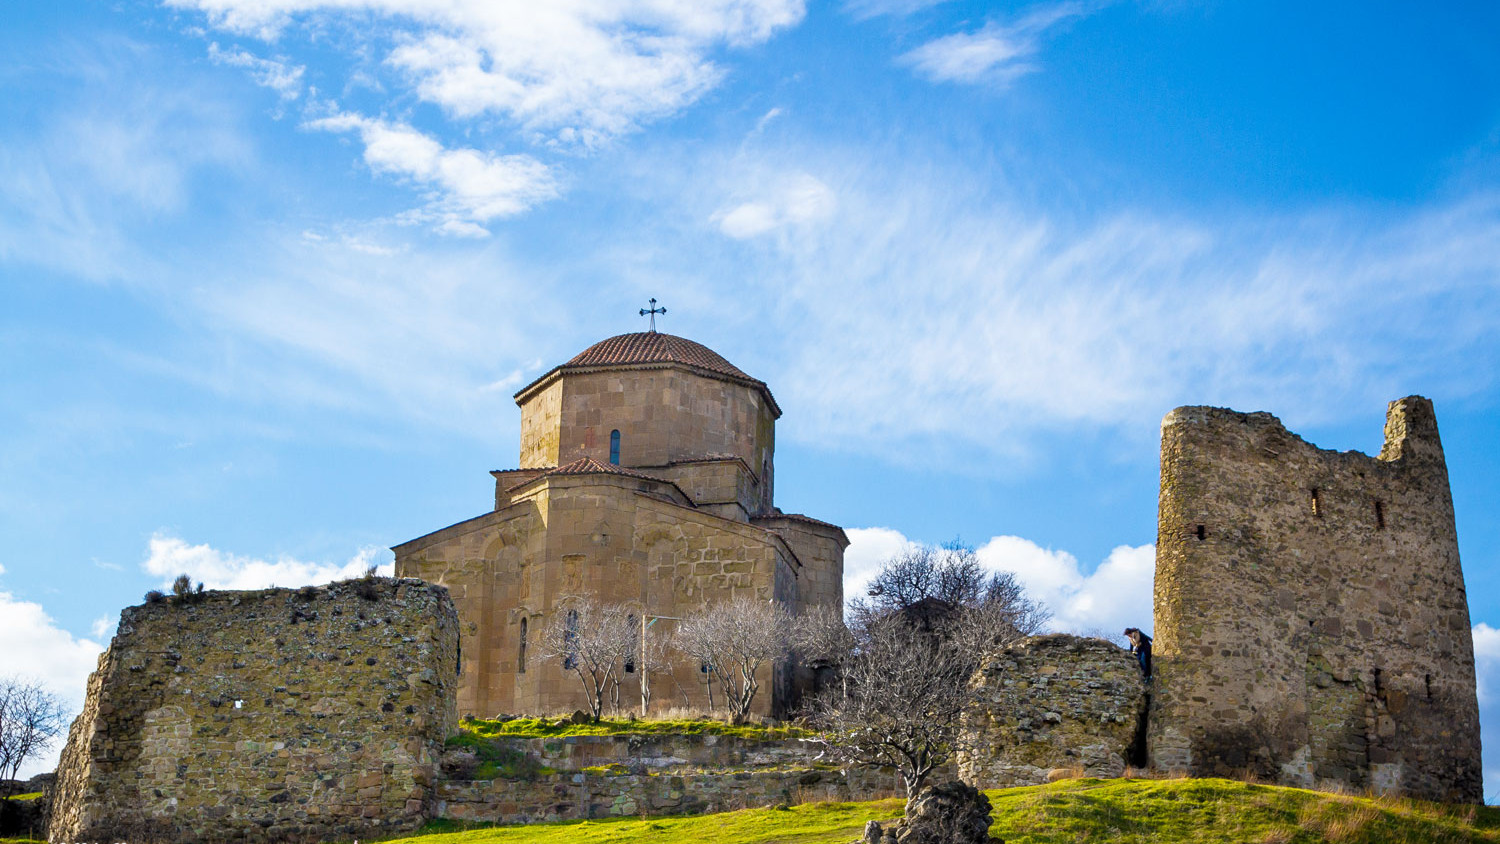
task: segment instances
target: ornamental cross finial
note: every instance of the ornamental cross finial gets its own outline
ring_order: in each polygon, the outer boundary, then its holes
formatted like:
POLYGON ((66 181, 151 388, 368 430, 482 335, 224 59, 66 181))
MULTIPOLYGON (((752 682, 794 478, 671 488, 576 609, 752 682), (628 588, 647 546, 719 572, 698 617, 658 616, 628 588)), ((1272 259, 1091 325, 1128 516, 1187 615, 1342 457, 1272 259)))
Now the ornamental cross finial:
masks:
POLYGON ((650 309, 640 309, 639 315, 650 315, 650 331, 656 334, 655 318, 657 314, 664 314, 667 312, 665 307, 656 307, 657 300, 654 298, 649 299, 650 309))

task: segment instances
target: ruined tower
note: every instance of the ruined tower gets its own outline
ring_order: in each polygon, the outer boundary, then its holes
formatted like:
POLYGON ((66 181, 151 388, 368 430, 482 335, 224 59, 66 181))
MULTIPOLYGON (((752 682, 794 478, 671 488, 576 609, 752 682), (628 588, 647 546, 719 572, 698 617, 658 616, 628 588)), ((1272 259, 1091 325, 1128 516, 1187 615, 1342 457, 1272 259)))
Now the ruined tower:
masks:
POLYGON ((1159 524, 1155 581, 1156 674, 1148 747, 1155 767, 1206 776, 1249 772, 1290 785, 1351 787, 1453 802, 1479 802, 1483 799, 1477 698, 1471 632, 1445 461, 1431 401, 1413 396, 1390 403, 1380 456, 1318 449, 1287 430, 1272 415, 1206 407, 1179 407, 1163 419, 1159 524))

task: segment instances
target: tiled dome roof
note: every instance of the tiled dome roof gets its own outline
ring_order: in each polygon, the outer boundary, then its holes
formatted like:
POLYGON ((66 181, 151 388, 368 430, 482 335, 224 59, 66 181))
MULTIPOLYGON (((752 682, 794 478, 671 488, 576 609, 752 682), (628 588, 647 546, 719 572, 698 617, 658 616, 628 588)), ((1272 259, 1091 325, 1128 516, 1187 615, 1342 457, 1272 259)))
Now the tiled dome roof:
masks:
POLYGON ((653 332, 641 332, 615 336, 596 343, 567 362, 564 366, 599 366, 673 362, 697 367, 738 379, 755 380, 704 345, 678 336, 653 332))

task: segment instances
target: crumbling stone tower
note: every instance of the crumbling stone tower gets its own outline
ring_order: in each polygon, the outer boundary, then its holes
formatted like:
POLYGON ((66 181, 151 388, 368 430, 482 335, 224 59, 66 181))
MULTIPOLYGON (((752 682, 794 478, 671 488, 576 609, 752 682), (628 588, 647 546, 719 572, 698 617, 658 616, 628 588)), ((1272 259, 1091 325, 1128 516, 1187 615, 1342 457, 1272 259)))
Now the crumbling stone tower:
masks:
POLYGON ((1414 396, 1390 403, 1380 456, 1321 450, 1288 431, 1272 415, 1206 407, 1179 407, 1163 419, 1158 547, 1155 580, 1156 673, 1148 748, 1155 767, 1203 776, 1247 772, 1303 787, 1341 785, 1453 802, 1482 802, 1479 726, 1471 632, 1445 461, 1431 401, 1414 396))

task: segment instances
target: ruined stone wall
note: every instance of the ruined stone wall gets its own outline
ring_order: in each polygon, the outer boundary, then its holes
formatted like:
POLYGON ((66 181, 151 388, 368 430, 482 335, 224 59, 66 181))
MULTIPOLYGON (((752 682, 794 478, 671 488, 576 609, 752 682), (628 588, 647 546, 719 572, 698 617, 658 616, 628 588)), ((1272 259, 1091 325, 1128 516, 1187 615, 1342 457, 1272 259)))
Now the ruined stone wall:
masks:
POLYGON ((1272 415, 1203 407, 1181 407, 1165 417, 1155 588, 1156 674, 1149 740, 1153 765, 1200 775, 1250 772, 1292 785, 1366 788, 1452 802, 1482 800, 1479 731, 1471 632, 1445 464, 1432 404, 1412 396, 1390 404, 1381 456, 1321 450, 1289 432, 1272 415))
POLYGON ((290 842, 346 839, 415 828, 429 816, 443 741, 455 726, 453 695, 457 678, 457 617, 445 589, 418 581, 377 578, 301 590, 275 589, 253 592, 210 592, 189 603, 155 602, 124 610, 114 639, 90 679, 84 712, 73 723, 59 769, 50 832, 52 841, 290 842))
POLYGON ((1106 641, 1061 634, 1027 638, 991 655, 970 683, 977 702, 964 715, 964 737, 957 760, 960 779, 982 790, 1045 783, 1054 769, 1080 770, 1089 777, 1120 777, 1128 763, 1146 710, 1145 683, 1137 662, 1130 653, 1106 641))
MULTIPOLYGON (((468 781, 451 775, 438 787, 437 815, 458 820, 520 823, 606 817, 700 813, 752 807, 822 801, 867 800, 903 794, 899 776, 893 769, 840 769, 819 763, 820 746, 800 740, 769 740, 709 735, 612 735, 545 738, 499 738, 495 742, 505 749, 524 754, 544 766, 542 774, 527 778, 468 781)), ((449 750, 447 763, 462 766, 462 752, 449 750)))

